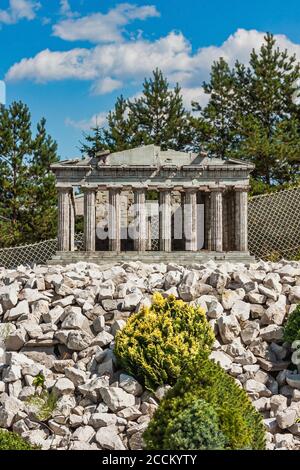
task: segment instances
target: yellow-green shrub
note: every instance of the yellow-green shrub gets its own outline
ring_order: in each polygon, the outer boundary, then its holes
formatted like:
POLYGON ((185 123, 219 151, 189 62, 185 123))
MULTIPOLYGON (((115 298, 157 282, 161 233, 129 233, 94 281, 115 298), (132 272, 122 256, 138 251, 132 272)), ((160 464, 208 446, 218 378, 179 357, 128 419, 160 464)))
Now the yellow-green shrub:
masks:
POLYGON ((153 390, 158 386, 164 384, 174 384, 187 364, 192 361, 201 353, 207 357, 210 353, 214 338, 213 332, 206 318, 204 310, 198 307, 194 307, 172 296, 165 298, 157 292, 153 297, 153 303, 150 308, 144 307, 137 313, 130 317, 124 329, 117 333, 115 343, 115 354, 121 367, 134 376, 149 389, 153 390))
MULTIPOLYGON (((233 450, 246 449, 261 450, 265 448, 265 430, 260 413, 255 409, 245 391, 237 385, 234 379, 223 370, 220 365, 207 358, 200 357, 200 362, 195 361, 193 366, 189 367, 161 402, 144 435, 147 450, 166 450, 173 449, 172 437, 170 435, 170 430, 174 432, 174 424, 182 414, 196 405, 199 407, 199 399, 210 405, 219 419, 219 430, 224 437, 224 448, 233 450)), ((181 422, 181 443, 184 451, 187 446, 194 449, 203 449, 202 443, 206 437, 206 427, 198 426, 197 431, 191 432, 189 421, 185 425, 181 422), (200 442, 201 446, 196 447, 200 442)), ((192 426, 197 425, 196 420, 192 426)))

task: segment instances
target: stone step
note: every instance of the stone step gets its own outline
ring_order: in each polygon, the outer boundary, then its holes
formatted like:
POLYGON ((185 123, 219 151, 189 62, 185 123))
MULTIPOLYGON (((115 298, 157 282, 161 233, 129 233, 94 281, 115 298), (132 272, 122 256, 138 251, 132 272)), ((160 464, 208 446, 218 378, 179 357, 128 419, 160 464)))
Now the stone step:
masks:
POLYGON ((57 252, 47 264, 61 264, 63 265, 83 261, 101 265, 110 263, 111 264, 122 262, 139 261, 150 264, 153 263, 169 263, 171 262, 184 265, 191 265, 194 263, 204 263, 213 260, 217 262, 228 262, 249 264, 255 262, 255 258, 246 253, 238 252, 232 252, 222 253, 202 251, 196 252, 169 252, 171 253, 156 251, 158 252, 146 252, 142 253, 136 252, 107 252, 57 252))

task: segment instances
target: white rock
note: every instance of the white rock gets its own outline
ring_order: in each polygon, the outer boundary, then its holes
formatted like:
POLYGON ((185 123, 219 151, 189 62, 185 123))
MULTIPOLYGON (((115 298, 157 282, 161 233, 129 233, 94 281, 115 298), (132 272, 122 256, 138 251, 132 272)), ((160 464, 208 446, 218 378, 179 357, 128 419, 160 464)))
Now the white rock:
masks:
POLYGON ((26 341, 26 330, 20 326, 17 330, 8 335, 5 341, 6 349, 9 351, 19 351, 24 345, 26 341))
POLYGON ((267 297, 268 298, 272 299, 272 300, 276 301, 278 297, 278 293, 274 290, 273 290, 262 285, 259 285, 258 288, 260 293, 267 297))
POLYGON ((269 342, 282 340, 283 336, 283 327, 279 326, 275 324, 272 324, 260 330, 260 336, 265 340, 269 342))
POLYGON ((250 394, 253 396, 264 397, 269 397, 272 395, 269 389, 263 384, 255 380, 251 379, 250 379, 246 381, 245 386, 245 390, 250 394))
POLYGON ((101 283, 99 287, 99 291, 98 296, 99 300, 108 299, 113 299, 113 297, 115 290, 115 286, 112 280, 110 279, 109 279, 103 283, 101 283))
POLYGON ((269 306, 267 310, 264 313, 261 319, 262 320, 262 324, 270 324, 274 323, 278 325, 282 325, 284 321, 286 314, 286 299, 285 295, 279 295, 278 300, 269 306))
POLYGON ((231 310, 231 314, 235 316, 238 320, 243 322, 249 319, 250 315, 250 305, 247 303, 241 300, 237 300, 233 305, 231 310))
POLYGON ((128 393, 133 394, 131 395, 137 396, 141 395, 143 392, 143 388, 141 384, 139 384, 139 382, 129 375, 125 374, 120 374, 119 383, 120 387, 128 393))
POLYGON ((165 278, 165 289, 167 290, 174 286, 178 286, 178 285, 181 281, 182 277, 182 273, 179 271, 170 271, 166 273, 165 278))
POLYGON ((84 383, 85 383, 86 377, 86 373, 83 371, 74 367, 69 367, 65 369, 65 374, 68 379, 72 381, 75 386, 76 387, 84 383))
POLYGON ((96 441, 98 442, 102 449, 113 450, 125 450, 125 446, 120 438, 117 433, 117 427, 113 426, 109 426, 104 428, 103 427, 99 429, 96 435, 96 441))
POLYGON ((111 343, 114 339, 113 335, 112 335, 106 331, 101 331, 94 339, 93 338, 92 345, 97 345, 101 347, 107 346, 107 345, 111 343))
POLYGON ((224 312, 222 304, 215 300, 215 301, 210 303, 207 313, 207 315, 209 318, 216 319, 222 316, 223 312, 224 312))
POLYGON ((220 334, 222 339, 225 344, 232 342, 234 338, 238 336, 241 330, 240 326, 236 317, 237 316, 230 314, 232 315, 227 316, 223 316, 218 319, 218 326, 220 334))
POLYGON ((92 427, 88 425, 84 426, 81 426, 77 428, 73 434, 73 439, 84 442, 89 443, 93 438, 95 434, 93 427, 92 427))
POLYGON ((0 407, 0 428, 4 428, 6 429, 10 428, 17 413, 23 410, 24 406, 23 402, 14 397, 11 397, 7 396, 0 407))
POLYGON ((42 315, 43 319, 45 323, 50 323, 57 324, 61 319, 64 313, 64 308, 59 305, 58 305, 50 310, 45 310, 42 315))
POLYGON ((20 302, 13 308, 8 311, 7 316, 7 320, 10 321, 14 321, 18 319, 21 315, 26 314, 28 315, 29 313, 29 305, 27 300, 24 300, 20 302))
POLYGON ((230 310, 235 302, 238 300, 240 300, 240 298, 236 291, 229 290, 225 290, 222 294, 222 304, 225 310, 230 310))
POLYGON ((126 392, 121 388, 115 387, 111 387, 109 388, 101 388, 100 393, 104 402, 109 408, 111 411, 116 412, 124 408, 129 407, 135 405, 135 397, 132 395, 126 392))
POLYGON ((282 286, 280 282, 280 275, 277 273, 268 273, 264 279, 263 282, 264 285, 269 288, 274 290, 279 293, 282 291, 282 286))
POLYGON ((14 283, 7 286, 4 286, 0 288, 0 301, 4 312, 15 307, 18 301, 18 296, 19 288, 17 283, 14 283))
POLYGON ((232 360, 230 356, 225 353, 221 351, 212 351, 211 356, 210 354, 210 359, 221 365, 221 367, 225 370, 230 370, 232 366, 232 360))
POLYGON ((77 330, 86 330, 89 326, 87 318, 85 316, 78 312, 72 312, 66 317, 62 323, 62 328, 66 329, 77 330))
POLYGON ((245 323, 243 328, 241 332, 241 338, 243 342, 247 345, 248 345, 257 338, 260 332, 260 327, 258 322, 253 320, 245 323))
POLYGON ((93 428, 98 429, 101 427, 104 427, 114 425, 117 423, 117 417, 115 414, 111 413, 94 413, 90 418, 89 423, 93 428))
POLYGON ((14 382, 21 378, 21 367, 16 365, 12 365, 10 366, 4 370, 3 374, 2 379, 5 383, 14 382))
POLYGON ((67 343, 67 347, 71 350, 77 351, 81 351, 85 349, 90 345, 92 341, 92 337, 87 333, 83 331, 74 330, 70 330, 70 333, 68 334, 67 343))
POLYGON ((289 297, 289 301, 292 303, 296 303, 300 302, 300 285, 298 285, 290 288, 289 297))
POLYGON ((127 311, 132 311, 136 310, 142 298, 142 293, 139 291, 129 294, 126 295, 124 301, 122 305, 122 310, 127 311))
POLYGON ((60 397, 62 395, 67 395, 73 392, 75 388, 73 382, 67 378, 61 378, 59 379, 58 379, 53 388, 53 393, 60 397))
POLYGON ((104 316, 98 316, 93 322, 93 328, 96 333, 102 332, 105 326, 105 320, 104 316))
POLYGON ((282 429, 286 429, 290 427, 295 423, 297 416, 296 410, 289 408, 286 409, 278 412, 276 416, 277 423, 280 428, 282 429))

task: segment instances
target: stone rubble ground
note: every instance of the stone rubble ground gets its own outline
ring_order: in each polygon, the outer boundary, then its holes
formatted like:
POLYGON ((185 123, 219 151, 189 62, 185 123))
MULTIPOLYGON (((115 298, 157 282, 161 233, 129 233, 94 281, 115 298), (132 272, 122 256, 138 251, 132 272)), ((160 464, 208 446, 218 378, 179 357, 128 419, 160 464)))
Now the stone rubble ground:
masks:
POLYGON ((143 305, 150 305, 152 292, 160 291, 204 308, 216 335, 216 339, 211 357, 222 365, 248 393, 255 407, 262 413, 267 431, 267 449, 300 449, 300 374, 291 370, 291 350, 282 340, 284 320, 300 301, 300 263, 283 261, 279 263, 261 262, 250 265, 224 263, 219 265, 212 261, 203 265, 197 264, 187 267, 171 264, 159 264, 147 265, 137 262, 103 266, 81 263, 65 266, 38 266, 33 269, 21 267, 15 270, 0 269, 0 335, 5 341, 6 349, 0 347, 0 428, 13 430, 34 444, 40 445, 44 449, 100 449, 117 450, 142 448, 142 435, 168 386, 161 387, 153 394, 145 390, 136 380, 117 368, 113 351, 115 334, 126 325, 126 319, 143 305), (41 370, 46 378, 45 387, 55 390, 58 400, 51 419, 45 424, 36 420, 32 403, 27 400, 36 391, 32 380, 41 370))

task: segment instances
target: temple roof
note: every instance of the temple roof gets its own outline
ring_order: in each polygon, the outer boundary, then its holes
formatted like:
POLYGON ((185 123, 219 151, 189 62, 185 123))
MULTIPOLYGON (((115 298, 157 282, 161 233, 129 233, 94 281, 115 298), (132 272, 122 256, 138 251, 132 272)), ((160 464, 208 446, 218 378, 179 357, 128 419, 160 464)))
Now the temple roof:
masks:
POLYGON ((86 157, 83 159, 78 158, 70 160, 65 160, 51 166, 52 170, 67 168, 77 169, 99 167, 157 167, 171 166, 182 167, 186 166, 213 167, 235 166, 242 169, 247 169, 251 171, 254 167, 253 165, 243 161, 232 159, 224 160, 220 158, 210 157, 203 153, 199 154, 190 152, 183 152, 172 150, 163 151, 159 146, 149 145, 119 152, 111 153, 107 151, 100 152, 94 157, 86 157))

